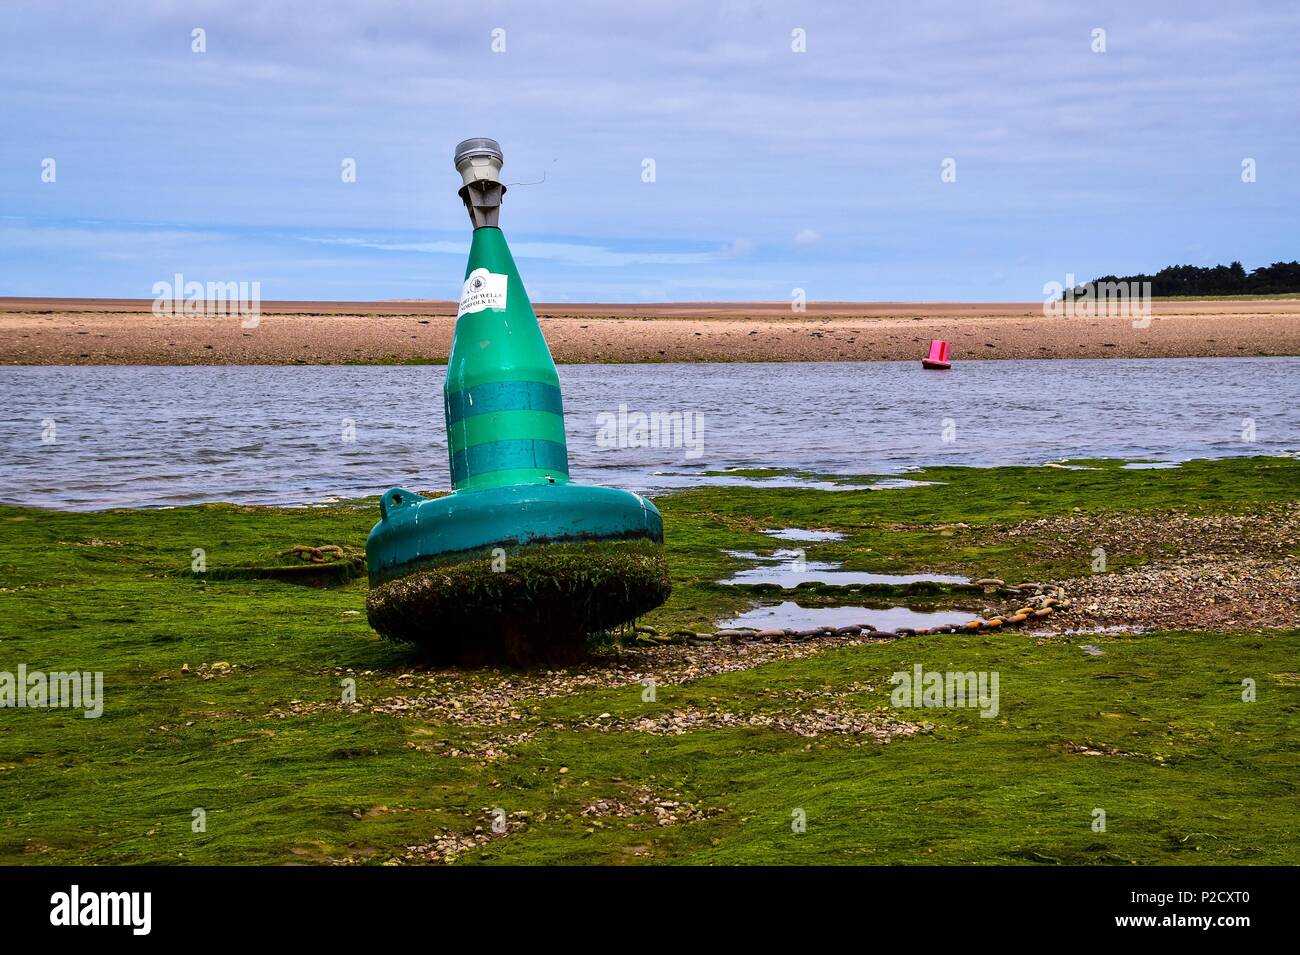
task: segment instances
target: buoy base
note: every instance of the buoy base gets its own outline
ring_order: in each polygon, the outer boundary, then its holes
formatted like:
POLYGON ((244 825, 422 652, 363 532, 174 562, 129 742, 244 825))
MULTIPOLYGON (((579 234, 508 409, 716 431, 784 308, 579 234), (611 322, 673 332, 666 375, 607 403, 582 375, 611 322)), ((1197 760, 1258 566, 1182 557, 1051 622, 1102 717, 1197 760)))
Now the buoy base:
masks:
POLYGON ((530 545, 499 553, 432 564, 374 587, 367 597, 369 624, 386 638, 415 645, 429 662, 470 666, 501 664, 524 667, 542 664, 571 665, 586 656, 590 634, 612 631, 663 603, 672 591, 662 544, 645 540, 530 545))
POLYGON ((380 500, 381 520, 372 528, 366 543, 367 564, 371 586, 429 564, 498 547, 507 548, 543 543, 646 539, 663 543, 663 523, 657 508, 642 496, 619 489, 563 483, 540 483, 454 492, 441 497, 427 498, 403 488, 391 488, 380 500))
POLYGON ((663 520, 652 503, 638 495, 618 489, 547 483, 492 488, 427 498, 402 488, 393 488, 381 498, 381 517, 367 540, 367 563, 372 587, 366 605, 371 626, 384 637, 418 645, 426 655, 441 662, 477 665, 500 663, 521 666, 543 663, 568 664, 584 656, 588 634, 615 629, 665 602, 672 588, 662 550, 663 520))
POLYGON ((936 361, 928 359, 923 359, 921 363, 923 368, 938 370, 949 370, 951 367, 951 363, 944 361, 936 361))

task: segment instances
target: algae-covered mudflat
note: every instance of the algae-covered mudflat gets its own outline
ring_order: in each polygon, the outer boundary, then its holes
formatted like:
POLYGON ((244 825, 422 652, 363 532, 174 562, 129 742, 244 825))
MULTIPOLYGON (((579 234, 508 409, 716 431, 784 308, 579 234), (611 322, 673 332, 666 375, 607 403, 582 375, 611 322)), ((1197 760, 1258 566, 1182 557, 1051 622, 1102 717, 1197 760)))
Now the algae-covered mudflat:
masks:
POLYGON ((1300 863, 1300 754, 1299 460, 1257 456, 1138 471, 1110 461, 1070 461, 1068 467, 932 468, 909 476, 922 484, 891 489, 796 487, 705 487, 661 496, 674 596, 641 623, 659 635, 609 635, 586 666, 548 671, 432 669, 367 626, 365 580, 345 573, 308 584, 230 571, 354 553, 376 517, 375 499, 286 509, 214 504, 167 509, 80 512, 0 507, 0 672, 102 672, 102 715, 42 707, 0 709, 0 861, 48 863, 306 863, 741 862, 1144 864, 1300 863), (711 640, 716 624, 758 604, 944 608, 987 619, 1018 602, 997 585, 910 584, 842 590, 812 582, 794 591, 719 583, 760 558, 794 546, 808 563, 853 571, 1041 583, 1063 587, 1069 607, 1017 628, 885 637, 873 633, 711 640), (978 705, 901 705, 890 676, 915 671, 997 677, 978 705), (763 532, 791 528, 837 532, 794 544, 763 532))

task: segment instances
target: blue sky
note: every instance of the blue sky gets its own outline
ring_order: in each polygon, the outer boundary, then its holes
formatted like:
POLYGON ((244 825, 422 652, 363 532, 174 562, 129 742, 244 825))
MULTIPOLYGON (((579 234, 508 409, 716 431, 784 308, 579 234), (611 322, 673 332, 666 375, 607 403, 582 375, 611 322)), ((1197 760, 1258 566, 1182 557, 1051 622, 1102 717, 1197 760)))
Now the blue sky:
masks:
POLYGON ((797 286, 812 300, 1038 300, 1047 281, 1241 259, 1247 267, 1300 257, 1300 5, 1289 2, 1055 2, 599 3, 226 0, 222 2, 5 2, 0 20, 0 295, 151 297, 151 286, 179 272, 196 281, 260 281, 263 299, 455 298, 470 234, 449 157, 464 136, 491 135, 504 145, 508 191, 502 221, 533 299, 540 301, 787 300, 797 286), (356 159, 357 182, 341 182, 343 159, 356 159), (1256 160, 1257 182, 1241 182, 1244 158, 1256 160), (193 29, 206 31, 206 53, 191 52, 193 29), (940 180, 945 158, 956 160, 956 182, 940 180), (794 29, 806 31, 806 53, 791 51, 794 29), (55 159, 55 182, 42 182, 44 159, 55 159), (655 182, 642 182, 644 159, 655 160, 655 182), (1105 53, 1092 52, 1096 28, 1105 30, 1105 53), (505 52, 492 51, 496 28, 504 30, 505 52))

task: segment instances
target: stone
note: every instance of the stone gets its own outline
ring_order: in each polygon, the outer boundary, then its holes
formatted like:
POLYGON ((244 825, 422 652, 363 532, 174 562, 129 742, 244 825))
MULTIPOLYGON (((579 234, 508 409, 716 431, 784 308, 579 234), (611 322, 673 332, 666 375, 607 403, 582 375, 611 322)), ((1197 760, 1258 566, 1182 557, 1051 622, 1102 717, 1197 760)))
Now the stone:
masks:
POLYGON ((779 639, 783 639, 786 635, 785 630, 771 629, 765 629, 757 632, 756 636, 760 639, 768 640, 779 639))
POLYGON ((982 578, 973 581, 973 584, 979 586, 986 586, 1001 587, 1005 586, 1005 580, 994 578, 982 578))

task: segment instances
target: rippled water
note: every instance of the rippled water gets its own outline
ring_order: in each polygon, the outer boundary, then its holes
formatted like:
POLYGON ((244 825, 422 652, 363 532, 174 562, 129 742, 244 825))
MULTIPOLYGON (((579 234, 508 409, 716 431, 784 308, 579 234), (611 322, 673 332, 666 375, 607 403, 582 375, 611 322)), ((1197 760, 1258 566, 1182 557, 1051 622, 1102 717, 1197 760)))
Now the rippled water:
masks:
MULTIPOLYGON (((924 372, 916 362, 561 366, 572 476, 578 481, 650 491, 709 482, 753 482, 741 475, 702 477, 702 471, 780 466, 836 474, 896 474, 923 464, 1040 464, 1065 457, 1098 456, 1163 460, 1284 452, 1300 450, 1300 358, 1180 360, 965 361, 949 372, 924 372), (691 413, 703 425, 697 447, 601 447, 602 413, 616 417, 621 403, 631 412, 691 413), (1241 440, 1248 418, 1254 424, 1255 442, 1241 440)), ((398 483, 420 489, 449 486, 441 398, 442 366, 95 367, 0 367, 0 500, 65 508, 174 504, 213 500, 291 504, 377 494, 398 483)))

